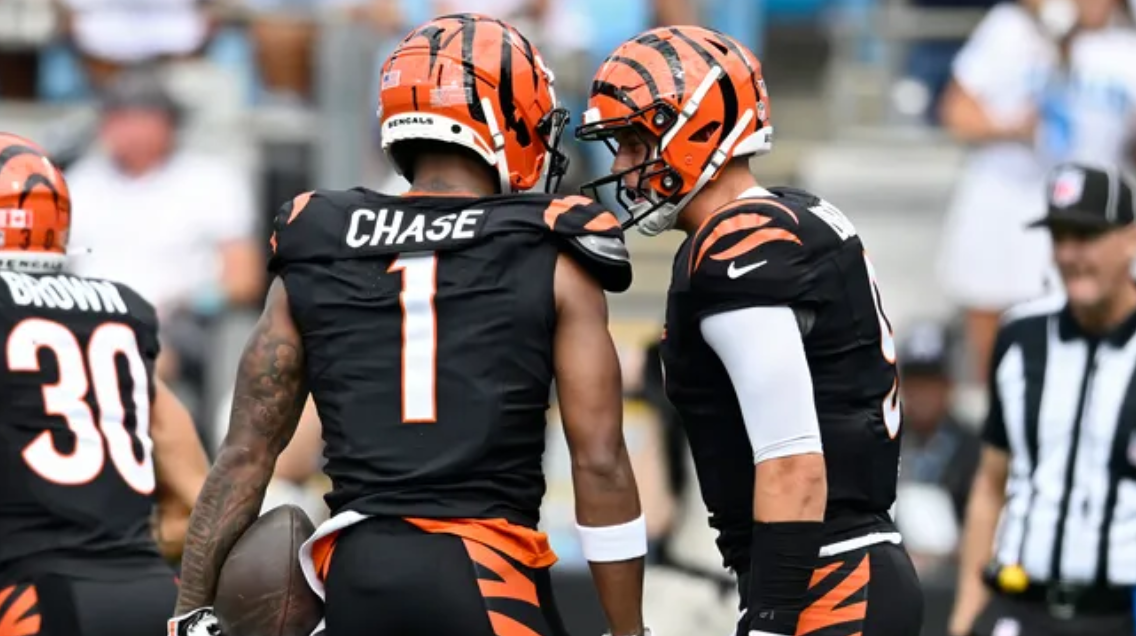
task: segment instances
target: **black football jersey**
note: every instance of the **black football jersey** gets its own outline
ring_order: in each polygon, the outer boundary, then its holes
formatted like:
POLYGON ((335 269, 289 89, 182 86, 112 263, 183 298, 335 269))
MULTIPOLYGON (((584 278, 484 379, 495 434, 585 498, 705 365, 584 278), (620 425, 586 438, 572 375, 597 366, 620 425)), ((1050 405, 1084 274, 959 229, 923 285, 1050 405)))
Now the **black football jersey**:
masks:
POLYGON ((49 563, 75 559, 117 559, 158 554, 149 528, 156 482, 149 431, 154 361, 158 355, 157 320, 153 307, 125 285, 67 275, 33 275, 0 270, 0 335, 5 341, 0 350, 0 472, 0 578, 18 569, 51 569, 49 563))
POLYGON ((682 245, 675 259, 662 348, 667 395, 681 415, 696 463, 700 484, 727 566, 746 571, 752 526, 753 453, 729 374, 701 334, 700 320, 717 313, 757 306, 789 306, 797 313, 812 381, 828 476, 827 536, 831 542, 889 525, 888 511, 895 497, 900 445, 900 410, 892 331, 883 311, 871 264, 850 221, 832 205, 802 190, 777 189, 769 197, 740 199, 718 212, 682 245))
POLYGON ((305 352, 307 381, 323 426, 327 474, 333 483, 326 500, 334 513, 346 509, 374 515, 423 518, 498 518, 535 528, 545 487, 542 470, 546 415, 553 376, 552 344, 556 320, 553 278, 558 253, 571 253, 607 290, 622 291, 631 284, 631 270, 619 224, 613 215, 585 198, 531 195, 479 198, 443 196, 388 196, 363 189, 306 193, 282 208, 276 220, 271 270, 283 280, 305 352))

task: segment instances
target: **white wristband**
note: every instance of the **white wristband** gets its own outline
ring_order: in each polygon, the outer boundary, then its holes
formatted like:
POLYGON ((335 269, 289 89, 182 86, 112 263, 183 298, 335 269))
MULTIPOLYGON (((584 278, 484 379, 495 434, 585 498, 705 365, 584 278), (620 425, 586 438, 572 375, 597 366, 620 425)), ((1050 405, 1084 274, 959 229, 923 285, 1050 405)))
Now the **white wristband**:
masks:
POLYGON ((644 556, 647 551, 647 535, 645 519, 641 514, 638 518, 620 525, 597 527, 576 526, 579 533, 583 554, 588 562, 612 562, 628 560, 644 556))

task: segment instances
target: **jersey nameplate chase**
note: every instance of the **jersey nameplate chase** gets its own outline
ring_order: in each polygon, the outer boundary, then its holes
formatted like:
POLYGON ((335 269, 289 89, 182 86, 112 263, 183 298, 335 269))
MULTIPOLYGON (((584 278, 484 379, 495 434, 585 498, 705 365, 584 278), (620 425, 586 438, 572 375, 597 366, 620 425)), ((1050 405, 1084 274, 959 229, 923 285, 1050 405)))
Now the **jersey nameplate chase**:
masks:
POLYGON ((116 314, 128 314, 128 308, 117 287, 110 282, 86 279, 64 275, 31 276, 13 271, 1 271, 0 278, 5 282, 5 287, 15 305, 26 307, 43 307, 71 311, 81 311, 116 314))
POLYGON ((351 212, 344 237, 345 245, 353 251, 366 253, 383 254, 429 250, 440 250, 477 239, 486 220, 486 211, 482 209, 469 209, 441 214, 437 212, 384 208, 376 210, 360 208, 351 212))

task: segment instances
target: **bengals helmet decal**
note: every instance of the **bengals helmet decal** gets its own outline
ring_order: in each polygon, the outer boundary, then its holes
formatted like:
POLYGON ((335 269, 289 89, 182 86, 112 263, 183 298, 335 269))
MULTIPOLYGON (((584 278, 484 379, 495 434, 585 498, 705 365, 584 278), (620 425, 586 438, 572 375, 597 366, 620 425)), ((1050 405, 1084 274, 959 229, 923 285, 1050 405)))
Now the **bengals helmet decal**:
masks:
POLYGON ((543 177, 545 190, 552 192, 567 169, 567 159, 559 149, 559 140, 567 121, 567 111, 559 106, 554 89, 554 78, 535 47, 517 30, 502 21, 475 14, 455 14, 434 19, 408 34, 382 66, 378 114, 383 148, 402 175, 413 181, 412 166, 398 151, 400 141, 425 140, 455 144, 474 152, 498 173, 501 193, 527 191, 537 186, 543 177))
POLYGON ((615 152, 614 138, 620 133, 635 135, 649 149, 644 162, 584 185, 594 197, 601 186, 615 185, 617 201, 632 215, 626 226, 637 225, 642 233, 653 236, 673 227, 682 208, 719 174, 730 159, 763 155, 772 149, 772 130, 769 99, 759 62, 753 53, 728 35, 703 27, 683 26, 652 29, 624 43, 606 59, 594 78, 584 121, 575 133, 582 141, 603 141, 615 152), (639 178, 635 189, 627 187, 624 179, 633 173, 639 178))
POLYGON ((32 272, 58 271, 63 267, 71 222, 71 204, 69 190, 61 173, 47 157, 45 152, 29 140, 10 134, 0 133, 0 267, 32 272))

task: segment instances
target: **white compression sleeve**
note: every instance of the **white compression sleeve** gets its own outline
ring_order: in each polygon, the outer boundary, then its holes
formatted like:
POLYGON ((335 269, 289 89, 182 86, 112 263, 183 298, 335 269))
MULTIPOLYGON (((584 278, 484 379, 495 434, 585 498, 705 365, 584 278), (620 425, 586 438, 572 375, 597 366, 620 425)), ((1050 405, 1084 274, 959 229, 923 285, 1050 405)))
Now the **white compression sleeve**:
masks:
POLYGON ((729 375, 738 400, 754 455, 754 464, 781 457, 822 452, 822 448, 811 376, 797 319, 791 307, 752 307, 713 315, 702 320, 701 331, 704 338, 721 360, 729 375))

